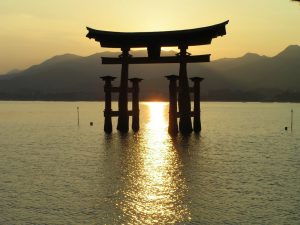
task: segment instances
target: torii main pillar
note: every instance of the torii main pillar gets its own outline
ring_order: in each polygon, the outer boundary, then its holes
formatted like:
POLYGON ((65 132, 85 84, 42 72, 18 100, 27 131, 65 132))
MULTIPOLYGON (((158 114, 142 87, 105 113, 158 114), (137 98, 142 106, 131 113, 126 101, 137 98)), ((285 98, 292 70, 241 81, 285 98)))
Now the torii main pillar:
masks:
POLYGON ((129 52, 130 48, 122 48, 122 55, 121 53, 120 57, 122 60, 121 79, 120 83, 119 98, 118 103, 119 111, 119 115, 118 120, 117 129, 122 132, 128 132, 129 128, 129 124, 128 103, 128 77, 129 67, 128 58, 130 57, 129 52))
POLYGON ((187 62, 186 58, 188 53, 187 52, 187 46, 183 45, 184 46, 179 46, 180 52, 179 54, 180 58, 179 80, 178 100, 179 110, 179 128, 180 132, 184 134, 188 134, 192 132, 193 131, 191 119, 191 108, 190 101, 189 88, 187 72, 187 62))

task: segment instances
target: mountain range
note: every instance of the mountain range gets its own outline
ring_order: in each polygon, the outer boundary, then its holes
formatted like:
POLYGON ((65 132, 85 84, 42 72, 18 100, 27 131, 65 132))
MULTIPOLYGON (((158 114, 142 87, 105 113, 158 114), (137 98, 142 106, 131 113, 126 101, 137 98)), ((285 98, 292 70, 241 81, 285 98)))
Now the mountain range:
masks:
MULTIPOLYGON (((254 53, 248 53, 241 57, 237 58, 225 58, 213 61, 209 63, 192 63, 188 65, 188 71, 189 77, 196 76, 200 76, 206 78, 201 84, 202 99, 207 100, 230 101, 300 101, 300 46, 296 45, 291 45, 275 56, 273 57, 262 56, 254 53)), ((114 87, 119 85, 121 65, 101 65, 101 57, 117 57, 121 53, 109 52, 103 52, 85 57, 71 54, 60 55, 51 58, 38 65, 35 65, 23 71, 15 70, 0 76, 0 99, 5 100, 104 100, 103 81, 98 77, 106 75, 111 75, 118 78, 113 83, 114 87)), ((178 74, 179 68, 177 64, 149 64, 147 65, 130 65, 129 73, 131 77, 138 77, 144 79, 141 83, 141 99, 146 100, 164 100, 168 98, 168 81, 163 77, 172 74, 178 74)), ((142 50, 131 52, 135 56, 145 56, 147 51, 142 50)), ((161 55, 173 55, 177 52, 171 51, 163 51, 161 55)))

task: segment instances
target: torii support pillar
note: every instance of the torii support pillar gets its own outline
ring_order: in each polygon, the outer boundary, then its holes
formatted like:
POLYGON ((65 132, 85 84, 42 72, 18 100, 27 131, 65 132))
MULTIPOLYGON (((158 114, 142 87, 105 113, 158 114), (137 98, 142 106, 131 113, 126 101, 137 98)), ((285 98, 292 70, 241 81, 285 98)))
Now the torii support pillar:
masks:
POLYGON ((121 80, 119 92, 119 97, 118 102, 119 112, 117 129, 121 132, 128 132, 129 126, 128 102, 128 69, 129 65, 128 60, 130 56, 129 52, 130 48, 122 48, 122 55, 120 55, 121 60, 122 59, 121 80))
POLYGON ((190 103, 189 86, 187 75, 187 58, 189 53, 187 53, 187 46, 183 45, 184 46, 179 46, 180 51, 179 55, 180 59, 179 83, 178 97, 179 113, 180 120, 179 123, 179 129, 182 134, 189 134, 193 131, 192 127, 191 116, 191 107, 190 103))
POLYGON ((139 126, 139 82, 143 80, 144 79, 136 78, 130 78, 132 79, 128 79, 132 82, 132 130, 136 132, 138 131, 140 127, 139 126))
POLYGON ((105 119, 104 126, 104 131, 107 133, 111 133, 112 131, 112 123, 111 116, 112 118, 111 100, 112 86, 111 82, 115 79, 115 77, 109 76, 104 76, 99 78, 105 81, 104 89, 105 93, 105 106, 104 115, 105 119))
POLYGON ((178 133, 177 114, 177 81, 179 77, 176 75, 168 75, 170 76, 165 76, 169 81, 169 122, 168 132, 172 135, 174 135, 178 133))
POLYGON ((193 129, 194 127, 194 132, 198 133, 201 132, 201 126, 200 103, 200 82, 205 78, 198 77, 194 77, 189 79, 192 81, 193 81, 194 85, 193 89, 194 97, 194 124, 193 129))

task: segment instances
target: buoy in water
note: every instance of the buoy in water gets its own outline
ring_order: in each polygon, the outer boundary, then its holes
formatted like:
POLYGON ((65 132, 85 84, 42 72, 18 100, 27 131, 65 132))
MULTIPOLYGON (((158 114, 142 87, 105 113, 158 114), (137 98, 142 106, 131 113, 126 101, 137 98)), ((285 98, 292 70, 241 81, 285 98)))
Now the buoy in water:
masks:
POLYGON ((285 131, 289 130, 288 129, 288 127, 285 127, 285 131))
POLYGON ((93 122, 90 122, 90 126, 93 126, 93 122))

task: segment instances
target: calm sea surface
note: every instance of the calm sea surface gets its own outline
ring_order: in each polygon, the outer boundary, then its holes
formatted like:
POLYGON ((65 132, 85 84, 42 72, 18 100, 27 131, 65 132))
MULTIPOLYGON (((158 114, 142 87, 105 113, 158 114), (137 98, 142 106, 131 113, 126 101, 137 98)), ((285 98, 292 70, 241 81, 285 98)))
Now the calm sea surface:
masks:
MULTIPOLYGON (((0 102, 0 224, 110 224, 273 224, 300 224, 300 104, 282 103, 202 103, 202 120, 203 130, 200 136, 196 135, 171 137, 167 134, 168 103, 141 103, 141 132, 122 135, 115 131, 110 135, 103 133, 103 103, 91 102, 0 102), (294 130, 290 131, 291 109, 294 108, 294 130), (80 127, 77 126, 77 106, 80 106, 80 127), (285 126, 289 127, 289 131, 284 131, 285 126), (89 122, 94 122, 94 126, 90 126, 89 122)), ((114 118, 114 129, 117 122, 114 118)))

